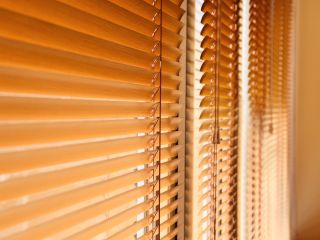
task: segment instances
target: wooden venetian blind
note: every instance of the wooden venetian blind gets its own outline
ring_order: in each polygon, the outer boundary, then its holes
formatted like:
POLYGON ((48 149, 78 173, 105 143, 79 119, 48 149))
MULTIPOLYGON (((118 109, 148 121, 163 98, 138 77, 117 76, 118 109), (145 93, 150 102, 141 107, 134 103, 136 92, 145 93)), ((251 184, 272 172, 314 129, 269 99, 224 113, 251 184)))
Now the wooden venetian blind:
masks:
POLYGON ((46 238, 61 239, 90 239, 94 237, 105 239, 173 239, 177 236, 180 216, 182 212, 178 205, 183 186, 179 183, 180 163, 184 161, 180 143, 181 109, 181 44, 183 38, 180 32, 183 26, 181 21, 184 11, 181 7, 182 0, 92 0, 88 1, 66 0, 2 0, 0 4, 0 197, 0 237, 4 239, 42 239, 46 238))
POLYGON ((249 92, 250 112, 248 162, 248 181, 247 235, 248 239, 289 239, 289 219, 288 180, 289 146, 288 136, 291 119, 291 84, 292 80, 290 70, 292 48, 290 33, 292 29, 292 0, 282 0, 278 1, 268 0, 261 1, 250 0, 250 38, 249 61, 249 92))
POLYGON ((187 180, 192 197, 191 210, 187 217, 192 219, 189 234, 192 239, 237 239, 237 171, 238 149, 238 49, 239 23, 239 0, 205 0, 203 1, 191 1, 188 7, 188 21, 194 19, 194 24, 188 27, 188 40, 192 46, 188 47, 188 61, 187 104, 189 118, 187 122, 188 129, 187 140, 194 150, 187 155, 187 162, 192 170, 192 178, 187 180))

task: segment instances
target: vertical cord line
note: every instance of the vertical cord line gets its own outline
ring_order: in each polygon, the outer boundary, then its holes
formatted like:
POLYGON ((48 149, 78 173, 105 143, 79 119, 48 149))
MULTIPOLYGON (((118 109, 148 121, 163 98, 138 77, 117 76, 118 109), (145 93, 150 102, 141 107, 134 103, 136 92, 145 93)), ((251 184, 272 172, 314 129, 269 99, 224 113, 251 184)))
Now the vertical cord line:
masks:
MULTIPOLYGON (((213 125, 213 129, 212 141, 213 147, 211 148, 212 166, 212 177, 211 175, 212 180, 211 184, 213 200, 212 198, 212 209, 211 209, 213 217, 211 217, 211 222, 213 219, 213 223, 211 223, 211 230, 213 224, 213 234, 211 234, 210 239, 216 239, 216 178, 217 174, 216 169, 216 162, 217 158, 216 151, 217 150, 216 145, 216 140, 217 132, 216 134, 217 126, 217 117, 216 113, 217 105, 217 54, 218 56, 217 38, 218 37, 216 36, 215 49, 216 47, 215 54, 215 63, 213 63, 214 70, 214 87, 214 92, 212 89, 211 92, 213 94, 212 98, 214 99, 214 102, 212 110, 213 112, 212 116, 214 117, 213 125)), ((218 32, 218 18, 216 15, 216 35, 217 35, 218 32)))
POLYGON ((162 40, 163 16, 163 0, 160 0, 160 51, 159 56, 160 54, 160 60, 159 65, 160 63, 159 76, 160 80, 159 87, 159 132, 159 179, 159 185, 158 193, 159 191, 158 204, 159 209, 158 220, 158 228, 159 230, 158 239, 160 239, 160 235, 161 231, 160 227, 161 225, 160 223, 161 215, 160 205, 161 201, 160 196, 161 198, 161 134, 162 128, 161 124, 162 112, 162 45, 163 41, 162 40))
MULTIPOLYGON (((239 174, 238 176, 239 168, 239 157, 237 156, 238 160, 237 158, 236 170, 237 168, 236 175, 236 189, 237 189, 235 193, 236 195, 234 199, 233 199, 235 202, 235 209, 236 207, 235 214, 235 218, 234 216, 235 221, 234 226, 233 224, 235 231, 235 235, 238 235, 238 232, 240 232, 238 228, 238 210, 237 212, 238 206, 238 184, 239 174)), ((233 91, 231 92, 235 93, 236 104, 236 108, 239 109, 239 90, 238 92, 239 86, 239 75, 237 75, 237 83, 235 88, 236 89, 232 88, 233 91)), ((236 58, 238 69, 236 70, 239 70, 239 49, 240 51, 239 43, 238 43, 240 38, 239 33, 239 32, 237 34, 237 42, 235 52, 236 50, 237 58, 236 58)), ((239 19, 240 14, 239 1, 236 1, 237 7, 237 12, 236 10, 237 18, 237 25, 238 25, 236 29, 239 31, 239 19)), ((238 123, 240 122, 239 119, 239 112, 237 112, 235 118, 236 118, 238 123)), ((238 127, 237 136, 238 137, 239 135, 239 129, 238 127)), ((237 142, 237 149, 239 149, 239 146, 237 142)), ((232 142, 232 146, 234 146, 234 142, 232 142)), ((234 113, 234 109, 232 109, 233 111, 233 115, 234 113)), ((242 59, 241 59, 242 61, 244 60, 242 59)))
POLYGON ((214 207, 215 205, 214 212, 215 215, 214 220, 214 239, 217 239, 217 212, 218 214, 217 207, 218 202, 217 199, 218 195, 217 194, 217 186, 218 180, 217 182, 218 174, 217 163, 218 155, 217 157, 218 147, 219 142, 220 144, 220 140, 219 107, 219 93, 220 83, 219 78, 220 56, 220 34, 221 28, 220 30, 221 24, 221 0, 217 0, 217 14, 216 35, 217 35, 216 39, 217 43, 216 50, 216 61, 215 82, 216 80, 215 89, 215 99, 216 97, 215 106, 215 132, 214 141, 215 139, 214 146, 214 170, 215 174, 214 191, 215 198, 214 199, 214 207))
POLYGON ((152 20, 156 25, 155 29, 152 34, 152 38, 156 36, 157 32, 159 33, 159 40, 157 40, 152 49, 152 53, 156 55, 152 62, 151 66, 154 71, 152 79, 152 84, 155 88, 152 94, 152 100, 153 104, 152 111, 153 125, 152 134, 153 138, 151 143, 153 152, 152 157, 152 204, 151 209, 152 213, 150 221, 151 229, 149 229, 148 234, 152 240, 156 239, 156 240, 160 239, 160 217, 161 219, 160 210, 160 206, 161 198, 160 200, 161 190, 161 134, 162 130, 161 125, 161 117, 162 108, 161 110, 162 96, 162 0, 160 0, 160 9, 157 9, 156 4, 158 3, 158 0, 153 0, 152 4, 157 10, 152 19, 152 20), (160 17, 160 22, 158 25, 156 22, 157 17, 160 17), (159 69, 157 72, 156 67, 159 63, 159 69), (156 51, 159 47, 159 56, 156 51), (159 84, 157 84, 157 80, 159 80, 159 84))
POLYGON ((263 100, 261 108, 259 112, 259 140, 258 155, 259 153, 258 160, 258 216, 258 238, 261 239, 262 233, 262 201, 263 203, 262 194, 262 190, 263 168, 263 151, 264 129, 264 121, 265 121, 264 117, 266 113, 267 93, 267 78, 266 73, 268 69, 267 63, 268 59, 266 59, 268 56, 268 23, 269 19, 268 18, 269 11, 268 2, 263 7, 262 11, 264 17, 260 18, 263 23, 263 28, 266 35, 263 39, 262 58, 261 57, 258 59, 264 61, 259 65, 263 64, 263 68, 262 70, 263 74, 262 78, 263 94, 263 100))
POLYGON ((250 96, 250 89, 252 92, 252 99, 249 98, 249 107, 252 111, 250 120, 251 122, 252 129, 249 134, 250 134, 250 183, 249 202, 251 209, 250 208, 249 222, 247 222, 248 228, 248 239, 253 240, 255 236, 256 228, 256 204, 257 200, 256 191, 256 167, 257 149, 254 147, 256 143, 258 137, 257 128, 258 120, 256 114, 258 110, 257 102, 258 102, 256 94, 257 88, 256 84, 253 85, 256 81, 258 71, 257 67, 259 66, 258 61, 258 53, 256 49, 257 48, 255 42, 257 38, 257 32, 255 29, 254 25, 258 26, 259 24, 257 16, 258 14, 258 7, 256 1, 252 1, 250 5, 248 2, 248 9, 249 13, 248 20, 248 30, 249 40, 248 38, 249 56, 251 52, 252 59, 249 58, 248 72, 251 67, 253 74, 249 75, 249 94, 250 96), (253 42, 249 42, 251 38, 253 42), (250 15, 252 17, 250 20, 250 15))
POLYGON ((258 239, 261 239, 261 232, 262 212, 262 208, 261 210, 262 204, 262 172, 263 163, 262 165, 263 157, 262 153, 263 149, 263 114, 261 111, 259 114, 259 137, 258 144, 259 142, 258 153, 258 185, 258 210, 258 224, 257 228, 258 234, 258 239))
POLYGON ((273 40, 272 42, 273 36, 273 14, 274 4, 273 0, 269 0, 271 1, 270 6, 270 14, 269 18, 270 24, 269 30, 270 28, 270 35, 269 39, 270 43, 270 61, 269 59, 270 63, 269 69, 270 67, 269 88, 269 95, 270 113, 270 121, 269 130, 270 134, 273 134, 273 104, 272 100, 273 90, 273 65, 272 67, 273 61, 273 40))
POLYGON ((216 38, 217 43, 216 56, 216 68, 215 75, 216 73, 215 82, 216 80, 215 89, 215 95, 216 99, 215 104, 215 143, 218 144, 220 143, 220 131, 219 114, 220 94, 220 81, 219 77, 220 59, 220 46, 221 18, 221 4, 220 0, 218 0, 217 3, 217 29, 216 38))
MULTIPOLYGON (((213 62, 212 63, 212 68, 210 68, 211 73, 212 73, 210 81, 210 100, 211 114, 211 118, 213 117, 215 119, 211 119, 210 129, 212 135, 211 136, 211 141, 212 147, 210 148, 211 168, 211 193, 212 199, 210 217, 210 239, 215 239, 215 220, 214 220, 216 216, 215 213, 216 203, 215 198, 216 200, 215 187, 215 178, 216 174, 215 167, 216 157, 215 152, 216 154, 216 147, 215 149, 216 143, 215 139, 216 137, 216 101, 217 103, 216 94, 217 79, 216 70, 217 48, 217 42, 213 43, 212 49, 215 49, 215 58, 212 57, 213 62)), ((212 26, 216 26, 217 28, 217 21, 216 19, 216 24, 212 23, 212 26)), ((214 12, 211 12, 211 15, 214 16, 214 12)))
POLYGON ((261 219, 262 214, 261 210, 262 204, 262 164, 262 157, 263 131, 263 127, 262 118, 260 115, 259 126, 259 139, 258 144, 259 142, 258 153, 259 154, 258 161, 258 203, 258 218, 257 222, 258 224, 257 228, 258 234, 258 239, 261 239, 261 225, 262 217, 261 219))
POLYGON ((250 22, 249 18, 250 12, 250 5, 249 0, 242 0, 243 7, 238 10, 242 12, 241 25, 242 23, 241 40, 241 44, 239 45, 241 50, 241 58, 240 56, 241 63, 240 67, 241 79, 240 83, 241 85, 241 89, 240 100, 241 104, 240 109, 241 112, 240 117, 240 143, 239 174, 240 172, 239 181, 239 189, 238 187, 239 201, 240 203, 238 209, 239 209, 238 226, 239 231, 238 234, 238 239, 249 239, 250 234, 247 228, 248 222, 248 218, 250 217, 251 211, 248 207, 250 198, 247 196, 252 196, 248 194, 250 189, 249 185, 250 181, 247 176, 250 175, 249 170, 251 166, 249 161, 250 157, 248 157, 251 152, 248 147, 250 143, 249 138, 249 107, 250 109, 249 100, 249 45, 250 29, 249 31, 250 22))
MULTIPOLYGON (((280 105, 279 118, 280 116, 278 127, 279 144, 282 146, 285 146, 283 131, 284 127, 284 118, 283 120, 285 105, 286 93, 284 85, 286 81, 286 70, 285 63, 286 59, 285 44, 286 32, 285 27, 286 20, 285 1, 282 1, 282 3, 280 6, 281 21, 280 22, 280 48, 279 55, 283 57, 279 61, 280 69, 279 71, 281 75, 280 80, 280 90, 279 88, 280 97, 279 101, 280 105)), ((280 184, 279 191, 280 198, 279 205, 281 221, 282 225, 283 211, 283 174, 284 166, 283 168, 284 152, 282 147, 279 152, 279 171, 278 169, 279 175, 278 180, 280 184)))
MULTIPOLYGON (((264 103, 265 87, 264 89, 265 83, 265 78, 263 74, 262 77, 260 72, 264 73, 265 67, 264 59, 263 58, 264 54, 263 47, 261 48, 257 50, 258 68, 258 76, 259 85, 261 84, 263 89, 261 90, 262 92, 262 102, 259 101, 261 99, 258 99, 258 113, 257 111, 258 117, 257 115, 258 125, 258 145, 257 149, 258 153, 257 160, 257 196, 257 230, 256 228, 257 234, 257 239, 261 239, 261 184, 262 162, 262 149, 263 127, 263 115, 264 103), (263 65, 263 67, 260 66, 263 65)), ((260 18, 258 23, 259 23, 258 27, 259 27, 264 24, 263 23, 264 19, 264 12, 265 10, 263 4, 260 5, 262 6, 258 8, 258 12, 262 15, 260 18)), ((257 33, 258 36, 261 33, 257 33)), ((263 30, 263 25, 262 27, 263 30)))

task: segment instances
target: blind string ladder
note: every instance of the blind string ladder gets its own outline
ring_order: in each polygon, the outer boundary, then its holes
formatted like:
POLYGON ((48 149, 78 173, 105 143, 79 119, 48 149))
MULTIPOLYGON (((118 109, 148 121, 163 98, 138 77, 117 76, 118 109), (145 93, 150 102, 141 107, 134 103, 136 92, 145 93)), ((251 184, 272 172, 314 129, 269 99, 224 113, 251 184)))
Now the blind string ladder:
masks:
MULTIPOLYGON (((151 63, 151 67, 153 72, 151 83, 153 90, 151 98, 153 105, 151 112, 152 124, 150 133, 152 136, 150 143, 152 152, 151 157, 152 170, 151 183, 152 187, 150 196, 151 202, 149 224, 148 235, 150 239, 160 239, 160 191, 161 187, 160 183, 161 173, 161 93, 162 65, 161 67, 162 59, 162 0, 160 0, 160 9, 156 9, 151 21, 155 24, 155 28, 151 35, 154 40, 154 44, 151 51, 154 57, 151 63), (157 35, 159 35, 159 40, 157 40, 157 35), (157 24, 158 18, 160 23, 157 24)), ((159 0, 155 0, 151 3, 154 7, 159 0)))

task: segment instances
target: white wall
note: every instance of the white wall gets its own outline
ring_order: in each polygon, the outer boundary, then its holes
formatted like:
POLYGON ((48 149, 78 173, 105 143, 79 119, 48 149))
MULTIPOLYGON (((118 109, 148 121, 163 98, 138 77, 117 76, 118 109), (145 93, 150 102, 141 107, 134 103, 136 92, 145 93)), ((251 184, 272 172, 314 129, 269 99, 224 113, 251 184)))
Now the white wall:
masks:
POLYGON ((298 23, 299 25, 297 37, 297 105, 296 119, 297 121, 296 156, 296 207, 295 211, 296 219, 296 231, 299 239, 304 240, 312 239, 316 240, 320 239, 320 0, 298 0, 298 23))

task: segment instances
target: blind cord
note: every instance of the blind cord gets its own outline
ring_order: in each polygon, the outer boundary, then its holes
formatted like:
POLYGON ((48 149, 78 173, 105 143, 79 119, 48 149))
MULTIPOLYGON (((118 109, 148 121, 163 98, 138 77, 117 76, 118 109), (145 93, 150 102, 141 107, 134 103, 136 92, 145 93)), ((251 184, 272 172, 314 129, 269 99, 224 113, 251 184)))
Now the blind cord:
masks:
MULTIPOLYGON (((152 22, 157 25, 156 26, 152 34, 154 39, 159 32, 159 40, 156 41, 151 51, 155 56, 151 64, 151 68, 155 71, 152 78, 151 83, 154 88, 151 98, 153 103, 152 112, 153 123, 152 136, 152 148, 154 153, 152 155, 152 190, 151 207, 149 211, 151 211, 151 217, 148 224, 151 224, 151 229, 147 231, 151 239, 160 239, 160 211, 161 169, 161 131, 162 133, 161 124, 161 117, 162 108, 161 110, 162 98, 162 0, 160 0, 160 8, 155 13, 152 18, 152 22), (160 22, 158 25, 156 21, 159 16, 160 18, 160 22), (156 52, 159 48, 159 54, 156 52), (158 128, 155 127, 158 125, 158 128)), ((155 8, 159 0, 154 0, 152 4, 155 8)))

